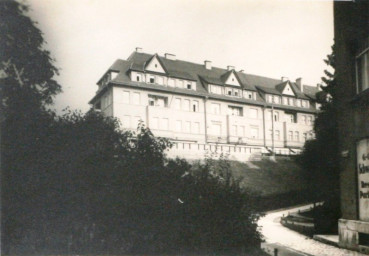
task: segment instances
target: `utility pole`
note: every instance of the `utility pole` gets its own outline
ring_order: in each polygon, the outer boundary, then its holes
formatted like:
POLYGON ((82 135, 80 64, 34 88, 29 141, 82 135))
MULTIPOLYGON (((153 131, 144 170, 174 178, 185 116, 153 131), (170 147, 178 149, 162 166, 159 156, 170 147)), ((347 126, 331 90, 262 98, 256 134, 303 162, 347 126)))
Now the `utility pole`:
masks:
POLYGON ((275 153, 273 152, 275 152, 274 147, 274 106, 272 102, 272 109, 271 113, 272 117, 271 116, 272 120, 272 155, 274 158, 275 153))

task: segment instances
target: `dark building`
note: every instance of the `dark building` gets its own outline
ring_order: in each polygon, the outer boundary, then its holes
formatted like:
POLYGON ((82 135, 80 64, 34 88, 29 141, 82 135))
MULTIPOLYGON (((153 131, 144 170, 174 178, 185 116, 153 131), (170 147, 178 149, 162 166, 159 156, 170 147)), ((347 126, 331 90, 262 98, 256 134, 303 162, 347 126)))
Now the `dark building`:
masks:
POLYGON ((362 1, 358 0, 351 2, 334 2, 334 21, 337 86, 336 96, 339 103, 339 137, 341 161, 340 179, 341 193, 341 218, 339 222, 339 243, 340 247, 369 253, 369 0, 362 1))

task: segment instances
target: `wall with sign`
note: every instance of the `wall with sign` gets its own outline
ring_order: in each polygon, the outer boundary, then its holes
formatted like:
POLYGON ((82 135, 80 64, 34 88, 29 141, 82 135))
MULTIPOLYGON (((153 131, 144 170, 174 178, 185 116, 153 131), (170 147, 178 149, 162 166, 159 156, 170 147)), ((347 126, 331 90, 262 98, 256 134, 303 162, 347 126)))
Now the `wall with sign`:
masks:
POLYGON ((359 212, 359 219, 363 221, 369 221, 369 139, 362 139, 357 144, 357 162, 358 182, 359 212))

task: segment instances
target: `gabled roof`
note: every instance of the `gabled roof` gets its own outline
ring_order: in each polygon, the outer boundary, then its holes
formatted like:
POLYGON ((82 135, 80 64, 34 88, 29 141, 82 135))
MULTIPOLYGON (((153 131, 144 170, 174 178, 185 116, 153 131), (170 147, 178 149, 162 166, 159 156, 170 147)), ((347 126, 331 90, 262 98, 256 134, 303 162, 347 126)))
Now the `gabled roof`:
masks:
MULTIPOLYGON (((193 81, 196 81, 196 91, 184 89, 188 94, 201 95, 207 95, 210 97, 221 97, 220 95, 216 96, 212 94, 209 94, 207 90, 208 84, 213 84, 223 86, 230 74, 234 73, 242 89, 254 91, 258 91, 256 102, 266 104, 261 96, 265 93, 280 95, 282 95, 283 88, 286 86, 287 82, 282 82, 278 79, 269 78, 221 68, 213 67, 210 69, 206 69, 204 65, 176 59, 177 60, 170 59, 154 54, 154 55, 145 53, 133 52, 127 60, 122 60, 120 59, 114 62, 107 72, 112 71, 119 71, 118 75, 113 81, 120 85, 125 84, 132 86, 132 82, 129 76, 131 71, 148 72, 152 71, 145 71, 145 65, 150 62, 150 60, 156 57, 167 73, 165 74, 170 77, 193 81)), ((318 91, 316 87, 313 87, 304 85, 304 92, 301 92, 298 87, 294 82, 289 82, 293 91, 298 98, 308 99, 311 97, 315 97, 315 93, 318 91)), ((223 97, 232 100, 236 100, 235 98, 231 99, 228 95, 223 97)), ((140 83, 133 83, 137 86, 140 83)), ((175 90, 178 91, 179 87, 175 90)), ((151 87, 156 85, 150 85, 151 87)))
POLYGON ((276 90, 277 90, 282 94, 283 91, 288 83, 288 81, 285 81, 275 86, 276 90))
POLYGON ((144 69, 146 70, 147 67, 151 61, 155 58, 156 58, 164 70, 167 75, 168 73, 168 72, 166 68, 159 55, 157 53, 155 54, 144 63, 144 69))

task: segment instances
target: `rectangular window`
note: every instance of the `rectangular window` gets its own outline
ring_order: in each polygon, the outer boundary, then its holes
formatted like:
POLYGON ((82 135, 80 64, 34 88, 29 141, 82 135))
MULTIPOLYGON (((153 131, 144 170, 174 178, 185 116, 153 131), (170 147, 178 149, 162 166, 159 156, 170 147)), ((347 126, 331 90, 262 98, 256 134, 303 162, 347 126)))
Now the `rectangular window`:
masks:
POLYGON ((194 133, 199 134, 200 132, 200 123, 198 122, 194 122, 192 126, 192 133, 194 133))
POLYGON ((267 137, 268 135, 268 139, 272 139, 273 133, 273 131, 272 130, 268 130, 267 137))
POLYGON ((181 99, 179 98, 175 98, 174 104, 174 108, 178 110, 182 109, 181 108, 181 99))
POLYGON ((183 101, 183 110, 188 111, 190 111, 190 100, 186 99, 183 101))
POLYGON ((290 131, 288 133, 288 139, 289 141, 293 141, 293 133, 294 132, 290 131))
POLYGON ((288 98, 287 97, 283 97, 283 103, 284 105, 288 105, 288 98))
POLYGON ((279 141, 280 139, 280 131, 278 130, 277 129, 274 133, 275 140, 279 141))
POLYGON ((259 132, 258 128, 254 127, 251 127, 250 132, 251 138, 253 139, 257 139, 258 138, 258 134, 259 132))
POLYGON ((190 121, 186 121, 184 124, 184 132, 185 132, 189 133, 190 131, 191 122, 190 121))
POLYGON ((122 96, 123 103, 129 104, 130 100, 130 92, 128 91, 123 91, 123 98, 122 96))
POLYGON ((221 123, 217 122, 212 122, 212 133, 210 134, 214 135, 219 136, 221 135, 221 123))
POLYGON ((305 115, 302 115, 302 122, 303 124, 307 124, 307 120, 305 115))
POLYGON ((308 125, 312 125, 313 121, 312 120, 312 116, 308 116, 308 120, 307 118, 308 122, 307 120, 308 124, 308 125))
POLYGON ((179 88, 183 88, 183 80, 177 80, 177 87, 179 88))
POLYGON ((297 107, 301 107, 302 106, 301 99, 297 99, 296 101, 296 105, 297 107))
POLYGON ((153 129, 159 129, 159 118, 158 117, 154 117, 152 118, 151 127, 153 129))
POLYGON ((198 112, 199 110, 199 102, 197 101, 193 101, 192 104, 192 111, 194 112, 198 112))
POLYGON ((136 81, 140 82, 138 81, 142 80, 140 79, 140 75, 137 75, 136 77, 136 81))
POLYGON ((280 97, 278 96, 273 96, 273 102, 276 104, 280 104, 280 97))
POLYGON ((175 125, 175 131, 180 132, 182 131, 182 121, 180 120, 176 120, 175 125))
POLYGON ((245 126, 240 126, 239 129, 240 127, 239 132, 239 136, 245 137, 245 126))
POLYGON ((166 97, 153 95, 149 95, 148 97, 149 101, 149 106, 166 107, 167 107, 168 98, 166 97))
POLYGON ((231 131, 230 132, 232 136, 237 136, 237 126, 236 125, 232 125, 231 127, 231 131))
POLYGON ((187 84, 187 89, 191 89, 191 84, 187 84))
POLYGON ((175 87, 175 80, 170 78, 168 80, 168 86, 173 87, 175 87))
POLYGON ((368 50, 357 58, 356 67, 357 65, 357 88, 358 92, 361 92, 369 88, 369 48, 368 50))
POLYGON ((294 104, 294 99, 292 98, 288 98, 288 105, 293 106, 294 104))
POLYGON ((254 99, 253 94, 254 96, 253 92, 248 91, 244 90, 243 97, 247 99, 254 99))
POLYGON ((293 114, 287 114, 286 112, 285 116, 286 114, 286 122, 291 123, 295 123, 295 115, 293 114))
POLYGON ((124 115, 123 117, 122 124, 123 122, 123 127, 130 128, 131 128, 131 117, 128 115, 124 115))
POLYGON ((267 98, 267 102, 269 103, 273 103, 273 95, 269 95, 268 93, 267 98))
POLYGON ((149 83, 155 83, 155 78, 154 77, 150 77, 149 79, 149 83))
POLYGON ((242 107, 228 106, 228 113, 229 115, 238 116, 243 116, 243 111, 242 107))
POLYGON ((299 141, 299 132, 297 131, 295 131, 295 141, 299 141))
POLYGON ((157 84, 162 85, 164 84, 163 77, 159 76, 157 76, 156 79, 157 84))
POLYGON ((211 113, 216 114, 220 114, 220 104, 218 103, 211 103, 211 113))
POLYGON ((210 89, 211 93, 220 94, 222 94, 222 87, 214 85, 210 85, 210 89))
POLYGON ((279 120, 279 113, 274 111, 273 114, 275 123, 276 122, 280 121, 279 120))
POLYGON ((140 93, 136 92, 133 92, 132 95, 132 104, 134 104, 139 105, 140 103, 140 93))
POLYGON ((163 118, 161 119, 160 128, 162 130, 169 130, 169 120, 167 118, 163 118))
POLYGON ((249 109, 249 114, 250 118, 256 118, 254 119, 258 118, 258 109, 252 108, 249 109))

